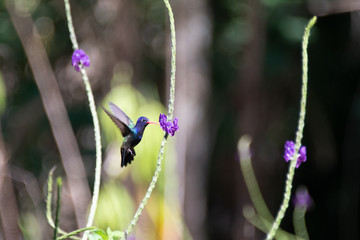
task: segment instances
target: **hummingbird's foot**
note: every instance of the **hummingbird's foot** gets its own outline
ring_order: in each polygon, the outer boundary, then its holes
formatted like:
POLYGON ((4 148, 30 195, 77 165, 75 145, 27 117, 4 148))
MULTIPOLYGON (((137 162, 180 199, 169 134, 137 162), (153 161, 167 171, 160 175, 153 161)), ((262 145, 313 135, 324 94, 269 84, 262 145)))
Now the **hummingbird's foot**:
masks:
POLYGON ((134 149, 128 149, 128 152, 131 153, 132 156, 136 156, 136 153, 134 149))

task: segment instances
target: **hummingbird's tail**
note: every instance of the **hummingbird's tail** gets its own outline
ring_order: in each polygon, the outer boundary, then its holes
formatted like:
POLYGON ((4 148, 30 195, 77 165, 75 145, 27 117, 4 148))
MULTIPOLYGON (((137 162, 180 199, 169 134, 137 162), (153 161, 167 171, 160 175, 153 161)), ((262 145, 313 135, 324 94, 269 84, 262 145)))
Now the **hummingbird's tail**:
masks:
POLYGON ((135 150, 130 148, 124 149, 126 148, 121 148, 121 157, 122 155, 121 167, 127 166, 127 164, 131 164, 131 161, 134 160, 134 156, 136 155, 135 150))

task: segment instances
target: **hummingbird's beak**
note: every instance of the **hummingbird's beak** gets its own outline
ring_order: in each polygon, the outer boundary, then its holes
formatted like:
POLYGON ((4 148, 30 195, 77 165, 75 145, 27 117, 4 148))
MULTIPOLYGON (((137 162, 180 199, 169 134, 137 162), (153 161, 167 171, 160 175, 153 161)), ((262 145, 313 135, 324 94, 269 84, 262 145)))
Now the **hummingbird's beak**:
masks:
POLYGON ((150 124, 154 124, 159 125, 159 123, 149 121, 146 123, 150 124))

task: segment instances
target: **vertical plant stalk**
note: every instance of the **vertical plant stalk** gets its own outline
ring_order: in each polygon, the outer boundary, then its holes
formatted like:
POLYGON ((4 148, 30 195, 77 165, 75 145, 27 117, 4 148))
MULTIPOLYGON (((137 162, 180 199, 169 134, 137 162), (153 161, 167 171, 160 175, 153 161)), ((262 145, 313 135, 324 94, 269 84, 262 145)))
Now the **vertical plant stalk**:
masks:
POLYGON ((65 7, 65 11, 67 19, 68 28, 69 28, 70 37, 74 51, 75 50, 79 48, 78 43, 76 37, 74 28, 71 14, 71 10, 69 2, 69 0, 64 0, 65 7))
MULTIPOLYGON (((89 104, 94 126, 95 141, 96 147, 96 161, 95 174, 95 178, 92 201, 87 222, 86 227, 90 227, 93 223, 98 201, 100 185, 101 175, 101 166, 102 162, 101 158, 101 142, 100 129, 99 122, 96 110, 95 103, 91 87, 87 74, 82 65, 81 68, 82 78, 85 85, 88 98, 89 104)), ((77 42, 72 20, 70 7, 69 0, 64 0, 65 6, 65 10, 67 18, 68 26, 70 34, 70 38, 74 49, 75 50, 79 48, 77 42)), ((84 234, 83 239, 86 239, 87 234, 84 234)))
POLYGON ((175 96, 175 85, 176 65, 176 39, 175 26, 173 12, 170 4, 168 0, 164 0, 164 3, 168 11, 170 24, 171 38, 171 66, 170 87, 170 97, 168 107, 168 120, 171 121, 173 117, 174 110, 175 96))
MULTIPOLYGON (((54 166, 50 171, 48 176, 47 185, 48 185, 47 188, 46 209, 46 214, 47 220, 50 226, 55 229, 55 225, 53 220, 52 217, 52 212, 51 207, 52 201, 53 183, 53 174, 56 168, 56 166, 54 166)), ((58 226, 58 231, 59 233, 64 235, 68 235, 69 233, 66 232, 59 227, 58 226)), ((69 236, 70 238, 75 239, 81 239, 75 236, 69 236)))
POLYGON ((55 222, 54 235, 53 239, 56 240, 57 238, 59 227, 60 216, 61 202, 61 194, 62 180, 59 176, 57 179, 57 202, 55 218, 55 222))
MULTIPOLYGON (((168 118, 170 121, 173 117, 175 98, 175 84, 176 62, 176 39, 174 19, 173 12, 170 4, 168 0, 164 0, 164 3, 168 11, 170 23, 171 37, 171 69, 170 84, 171 82, 170 89, 170 97, 168 107, 168 118)), ((125 236, 121 239, 123 239, 131 233, 139 218, 144 208, 148 201, 155 186, 161 171, 161 165, 163 160, 164 150, 165 145, 167 142, 168 133, 166 133, 162 141, 160 148, 155 172, 147 192, 129 225, 125 233, 125 236)))
POLYGON ((304 239, 305 240, 309 240, 309 236, 307 230, 305 219, 306 209, 306 207, 299 207, 295 206, 293 214, 293 224, 295 232, 296 235, 304 239))
POLYGON ((47 220, 49 224, 52 228, 55 228, 54 222, 51 215, 52 215, 51 211, 52 193, 53 178, 53 174, 55 170, 55 167, 54 167, 50 170, 49 174, 47 184, 48 182, 47 193, 46 210, 46 214, 47 220))
MULTIPOLYGON (((306 104, 307 96, 308 70, 308 57, 307 50, 310 31, 316 22, 317 18, 315 15, 309 22, 305 29, 303 38, 302 47, 302 94, 301 99, 299 119, 298 124, 298 128, 296 134, 295 153, 298 153, 301 145, 301 141, 303 136, 303 131, 305 123, 306 104)), ((293 158, 289 166, 286 183, 283 201, 281 205, 280 209, 273 224, 271 229, 267 235, 266 239, 272 239, 276 233, 288 207, 291 194, 292 184, 294 176, 297 159, 298 155, 294 154, 293 158)))

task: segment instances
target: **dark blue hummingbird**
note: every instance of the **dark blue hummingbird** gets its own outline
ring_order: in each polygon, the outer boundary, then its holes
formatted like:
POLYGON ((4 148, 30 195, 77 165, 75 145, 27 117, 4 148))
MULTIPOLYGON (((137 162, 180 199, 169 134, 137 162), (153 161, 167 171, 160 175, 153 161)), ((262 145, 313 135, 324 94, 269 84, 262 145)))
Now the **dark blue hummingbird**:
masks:
POLYGON ((112 113, 111 113, 102 106, 101 106, 106 113, 112 120, 117 126, 120 130, 124 138, 121 148, 121 167, 127 166, 127 164, 131 164, 131 162, 136 154, 134 148, 141 140, 143 135, 144 131, 148 124, 159 124, 154 122, 150 122, 148 118, 142 116, 138 118, 138 119, 135 125, 130 118, 116 105, 110 102, 109 107, 112 113))

